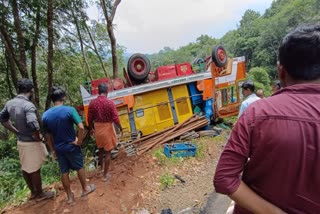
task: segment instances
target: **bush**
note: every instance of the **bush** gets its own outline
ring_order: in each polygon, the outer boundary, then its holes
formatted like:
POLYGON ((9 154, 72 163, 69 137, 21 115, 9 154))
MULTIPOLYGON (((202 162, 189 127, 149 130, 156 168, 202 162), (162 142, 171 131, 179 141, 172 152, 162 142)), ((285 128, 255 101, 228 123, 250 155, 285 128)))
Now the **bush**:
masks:
POLYGON ((18 156, 17 143, 15 139, 11 139, 11 140, 4 141, 0 141, 0 160, 4 159, 5 158, 18 158, 18 156))
POLYGON ((265 93, 266 96, 269 96, 271 93, 271 83, 270 78, 267 72, 264 68, 260 67, 255 67, 251 69, 250 70, 247 76, 248 76, 248 79, 250 79, 254 81, 255 86, 256 90, 259 89, 263 89, 265 93))
MULTIPOLYGON (((26 197, 30 192, 24 179, 21 170, 17 145, 15 138, 12 135, 12 139, 5 141, 0 141, 0 210, 8 204, 8 203, 24 201, 26 197)), ((60 180, 60 170, 57 161, 53 160, 48 160, 41 168, 41 174, 42 178, 43 186, 52 184, 60 180)), ((85 160, 89 160, 93 155, 96 146, 94 142, 90 138, 86 138, 83 150, 83 153, 85 157, 85 160)))

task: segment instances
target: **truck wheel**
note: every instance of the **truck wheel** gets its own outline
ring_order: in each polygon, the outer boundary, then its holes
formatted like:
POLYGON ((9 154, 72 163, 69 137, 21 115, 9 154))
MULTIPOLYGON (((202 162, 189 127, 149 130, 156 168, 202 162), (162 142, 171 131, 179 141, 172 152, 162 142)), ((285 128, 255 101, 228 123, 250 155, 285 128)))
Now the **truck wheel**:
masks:
POLYGON ((215 64, 218 67, 222 67, 226 66, 227 62, 227 55, 225 50, 222 45, 217 45, 213 47, 212 52, 212 60, 215 64))
POLYGON ((200 58, 195 58, 192 63, 194 65, 195 65, 199 64, 204 63, 204 59, 200 58))
POLYGON ((150 62, 148 58, 145 55, 137 53, 135 54, 133 54, 129 59, 127 66, 128 73, 131 79, 138 82, 142 82, 143 81, 147 78, 151 68, 150 62))

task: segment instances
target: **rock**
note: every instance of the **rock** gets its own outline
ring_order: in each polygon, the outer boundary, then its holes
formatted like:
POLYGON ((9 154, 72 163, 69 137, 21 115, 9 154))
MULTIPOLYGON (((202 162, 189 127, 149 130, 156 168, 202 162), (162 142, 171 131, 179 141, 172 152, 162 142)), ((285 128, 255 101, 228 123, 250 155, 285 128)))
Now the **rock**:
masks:
POLYGON ((63 213, 69 213, 72 212, 68 209, 65 209, 64 208, 63 213))

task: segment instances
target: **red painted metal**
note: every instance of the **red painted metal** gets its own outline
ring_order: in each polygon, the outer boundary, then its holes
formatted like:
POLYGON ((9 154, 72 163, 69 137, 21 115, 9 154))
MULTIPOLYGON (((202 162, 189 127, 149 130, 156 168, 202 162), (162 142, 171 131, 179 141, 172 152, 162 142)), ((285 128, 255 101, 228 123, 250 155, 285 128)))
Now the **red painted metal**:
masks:
POLYGON ((120 78, 116 78, 112 80, 113 85, 113 89, 116 90, 118 90, 124 88, 124 83, 122 79, 120 78))
POLYGON ((226 57, 226 54, 223 49, 219 49, 218 52, 218 56, 220 60, 220 61, 224 61, 226 57))
POLYGON ((112 81, 108 78, 100 78, 102 79, 92 80, 91 83, 91 94, 93 95, 97 95, 98 93, 98 85, 101 83, 106 83, 108 87, 108 91, 113 91, 112 81))
POLYGON ((162 66, 157 68, 155 72, 156 78, 158 80, 162 80, 169 79, 177 77, 176 69, 175 65, 169 65, 167 66, 162 66))
POLYGON ((154 82, 158 80, 157 79, 156 76, 155 71, 150 71, 148 75, 148 79, 150 82, 154 82))
POLYGON ((175 65, 176 67, 176 71, 178 76, 185 76, 193 74, 192 67, 190 63, 186 62, 186 63, 177 64, 175 65))
POLYGON ((143 60, 139 59, 135 59, 131 65, 132 71, 138 74, 144 73, 146 68, 146 66, 143 60))

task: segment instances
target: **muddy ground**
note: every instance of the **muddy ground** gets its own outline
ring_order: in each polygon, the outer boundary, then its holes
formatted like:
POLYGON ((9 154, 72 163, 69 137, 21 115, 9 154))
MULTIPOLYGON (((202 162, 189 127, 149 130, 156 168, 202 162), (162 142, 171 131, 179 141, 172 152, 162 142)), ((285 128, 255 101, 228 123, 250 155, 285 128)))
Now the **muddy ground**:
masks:
POLYGON ((72 189, 75 194, 75 198, 76 202, 72 205, 67 205, 64 200, 66 196, 60 183, 54 184, 48 187, 57 192, 56 198, 36 203, 31 201, 25 202, 21 205, 8 207, 4 213, 22 214, 75 213, 113 214, 138 213, 142 214, 149 213, 161 213, 162 210, 170 208, 174 213, 178 213, 184 210, 187 213, 201 213, 205 206, 209 196, 213 191, 212 179, 216 164, 228 136, 228 132, 223 132, 220 136, 213 138, 202 138, 195 141, 200 152, 198 157, 171 160, 164 157, 161 149, 157 149, 144 155, 137 157, 126 157, 125 153, 120 153, 118 157, 113 161, 110 167, 111 179, 105 183, 95 176, 95 172, 91 172, 87 175, 89 183, 94 183, 97 187, 96 191, 88 196, 83 198, 80 197, 81 189, 78 179, 74 178, 72 182, 72 189), (175 178, 173 184, 165 188, 166 177, 171 177, 177 174, 185 183, 175 178))

